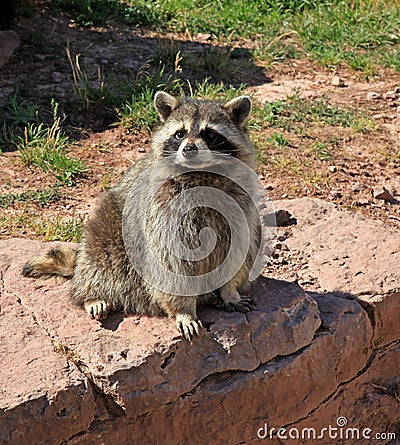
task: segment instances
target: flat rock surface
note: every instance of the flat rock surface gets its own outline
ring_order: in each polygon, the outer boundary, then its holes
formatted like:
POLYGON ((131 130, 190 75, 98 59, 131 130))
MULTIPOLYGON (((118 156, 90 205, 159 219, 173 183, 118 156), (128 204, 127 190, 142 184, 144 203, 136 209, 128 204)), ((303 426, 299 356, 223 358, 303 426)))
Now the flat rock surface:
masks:
POLYGON ((30 445, 36 437, 43 444, 84 445, 88 443, 131 445, 133 431, 140 444, 182 444, 195 437, 198 444, 225 444, 228 436, 232 443, 258 443, 257 431, 266 422, 271 426, 306 426, 326 427, 342 414, 353 426, 360 422, 377 431, 391 431, 400 421, 394 409, 398 385, 399 297, 399 233, 385 225, 317 200, 302 199, 275 202, 275 208, 289 211, 298 223, 294 226, 278 228, 266 270, 268 278, 261 277, 251 291, 258 308, 248 314, 230 313, 210 308, 200 309, 199 316, 205 327, 201 335, 190 344, 179 335, 172 320, 162 317, 149 317, 114 313, 101 323, 91 319, 70 301, 71 282, 57 277, 46 281, 21 277, 24 262, 57 244, 15 239, 0 241, 0 351, 2 363, 0 370, 0 443, 30 445))
POLYGON ((306 291, 333 292, 337 295, 357 299, 370 315, 374 329, 374 347, 380 347, 400 338, 400 232, 381 221, 368 219, 354 212, 346 211, 333 204, 315 199, 302 198, 294 200, 284 200, 275 202, 275 209, 287 209, 298 223, 287 228, 278 228, 278 238, 273 249, 273 255, 265 271, 265 275, 299 283, 306 291))
POLYGON ((18 295, 10 294, 4 276, 0 275, 1 296, 0 331, 0 355, 1 359, 0 376, 0 443, 24 443, 25 439, 29 441, 34 437, 38 443, 44 443, 48 440, 58 444, 67 435, 72 435, 89 426, 94 412, 94 402, 91 393, 86 391, 86 385, 81 376, 63 356, 55 352, 53 344, 47 333, 36 321, 33 313, 23 304, 18 295))
MULTIPOLYGON (((257 430, 266 424, 278 428, 306 416, 342 384, 356 375, 366 366, 370 351, 365 346, 371 339, 371 327, 367 314, 355 300, 347 300, 328 295, 315 296, 321 310, 322 330, 317 333, 311 344, 294 354, 278 357, 250 372, 234 370, 211 375, 203 380, 190 391, 181 394, 171 403, 150 406, 144 415, 130 423, 125 419, 119 419, 107 430, 97 428, 68 442, 68 445, 84 445, 98 441, 106 445, 113 445, 116 436, 121 444, 130 444, 133 430, 139 444, 187 444, 210 445, 262 443, 257 437, 257 430), (136 428, 140 421, 140 431, 136 428)), ((268 439, 265 443, 280 443, 268 439)))
MULTIPOLYGON (((209 308, 201 310, 199 315, 206 327, 200 338, 195 338, 192 345, 182 339, 176 329, 173 321, 163 318, 119 314, 115 313, 102 323, 90 319, 85 312, 70 302, 71 282, 58 278, 51 279, 46 281, 21 277, 23 263, 50 248, 54 243, 42 243, 19 239, 12 239, 0 242, 0 262, 4 285, 2 318, 12 318, 11 311, 21 307, 25 308, 25 317, 33 323, 44 338, 47 347, 51 350, 51 342, 59 352, 70 358, 90 375, 93 382, 125 409, 134 409, 136 413, 144 412, 149 409, 149 405, 160 398, 172 400, 182 393, 190 390, 209 375, 234 370, 252 371, 263 363, 277 356, 290 354, 302 348, 311 342, 321 322, 316 302, 298 286, 274 280, 261 279, 252 294, 257 302, 257 309, 249 314, 231 313, 209 308), (139 398, 134 396, 142 392, 143 396, 139 398), (186 359, 191 356, 189 367, 186 359), (133 369, 136 376, 132 380, 133 369)), ((0 370, 0 380, 7 386, 7 373, 2 377, 3 372, 11 373, 24 364, 17 360, 9 365, 9 370, 0 370)), ((33 385, 25 384, 20 396, 21 401, 29 399, 34 391, 33 385)), ((10 407, 10 402, 15 396, 12 386, 2 402, 4 407, 10 407)), ((53 349, 52 354, 62 361, 62 356, 57 357, 53 349)))
POLYGON ((284 200, 275 202, 276 209, 287 209, 297 221, 297 225, 293 227, 285 243, 289 250, 277 252, 281 259, 286 259, 289 264, 278 264, 270 268, 271 273, 280 278, 284 272, 290 281, 297 279, 304 288, 322 292, 339 291, 357 296, 366 295, 382 295, 399 291, 400 287, 400 233, 382 222, 368 219, 355 212, 350 212, 339 208, 333 204, 315 199, 302 198, 293 200, 284 200))

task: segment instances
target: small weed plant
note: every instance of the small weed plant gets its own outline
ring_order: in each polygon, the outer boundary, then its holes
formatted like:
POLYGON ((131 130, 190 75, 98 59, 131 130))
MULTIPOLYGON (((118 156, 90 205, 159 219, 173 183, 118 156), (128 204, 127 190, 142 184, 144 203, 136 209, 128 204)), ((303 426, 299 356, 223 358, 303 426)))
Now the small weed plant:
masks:
POLYGON ((69 138, 60 127, 60 118, 57 114, 58 108, 58 104, 53 101, 53 123, 49 128, 42 123, 38 124, 33 123, 29 123, 25 128, 24 136, 19 138, 18 146, 23 164, 36 166, 45 171, 52 173, 58 180, 67 185, 71 186, 77 177, 83 174, 87 169, 84 163, 78 159, 68 155, 69 138))

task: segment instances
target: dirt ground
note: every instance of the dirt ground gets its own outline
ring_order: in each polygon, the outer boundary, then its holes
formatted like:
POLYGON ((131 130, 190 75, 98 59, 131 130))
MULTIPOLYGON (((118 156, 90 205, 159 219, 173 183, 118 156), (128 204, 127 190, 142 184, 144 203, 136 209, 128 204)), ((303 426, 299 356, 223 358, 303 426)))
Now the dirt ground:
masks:
MULTIPOLYGON (((187 54, 195 55, 214 42, 208 35, 187 36, 179 35, 162 35, 146 29, 131 29, 122 23, 115 22, 104 28, 79 28, 67 17, 43 10, 35 12, 32 18, 19 18, 17 29, 22 42, 16 54, 0 71, 0 104, 5 104, 17 85, 46 116, 51 98, 55 97, 64 113, 65 121, 78 137, 70 153, 82 159, 91 169, 71 187, 62 186, 62 199, 42 207, 32 202, 19 202, 0 210, 3 222, 0 228, 0 239, 15 236, 41 238, 30 226, 24 223, 24 214, 44 219, 86 217, 92 209, 99 194, 106 188, 115 183, 133 162, 149 150, 151 137, 147 130, 129 132, 120 125, 112 125, 118 120, 114 108, 96 109, 86 113, 77 110, 71 104, 72 79, 71 68, 66 55, 67 44, 73 54, 79 54, 89 78, 96 79, 98 66, 113 86, 146 69, 151 69, 149 61, 165 41, 175 40, 187 54)), ((313 128, 314 132, 321 132, 325 138, 331 133, 340 140, 340 146, 329 162, 315 162, 311 168, 323 171, 324 185, 310 181, 301 181, 290 172, 273 168, 266 162, 260 166, 260 176, 272 199, 314 196, 341 205, 400 228, 400 142, 400 73, 382 69, 380 75, 367 81, 363 75, 342 68, 332 72, 307 59, 289 59, 283 63, 265 64, 252 58, 249 52, 250 42, 237 41, 232 43, 237 66, 234 75, 217 75, 188 66, 179 75, 193 83, 210 76, 213 82, 221 82, 238 87, 243 83, 247 84, 246 92, 260 102, 282 100, 294 92, 305 98, 313 100, 324 95, 334 104, 362 109, 373 120, 376 130, 355 135, 347 129, 335 127, 313 128), (376 187, 385 187, 394 199, 384 199, 372 196, 376 187), (343 86, 334 85, 337 75, 345 82, 343 86)), ((0 154, 0 194, 19 194, 27 190, 41 190, 54 185, 55 177, 36 168, 23 166, 18 151, 9 150, 0 154)), ((268 138, 277 130, 267 126, 254 137, 255 142, 268 138)), ((301 147, 302 139, 293 136, 292 143, 297 148, 301 147)), ((272 146, 269 156, 273 157, 275 150, 272 146)))

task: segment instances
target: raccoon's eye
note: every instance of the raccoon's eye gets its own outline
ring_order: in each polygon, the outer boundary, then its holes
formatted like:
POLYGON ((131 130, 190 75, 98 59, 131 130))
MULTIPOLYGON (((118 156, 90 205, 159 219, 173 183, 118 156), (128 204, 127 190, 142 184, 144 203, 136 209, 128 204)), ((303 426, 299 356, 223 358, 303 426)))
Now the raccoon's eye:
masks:
POLYGON ((176 132, 175 135, 174 135, 177 140, 180 140, 184 138, 185 136, 185 132, 182 130, 180 130, 176 132))
POLYGON ((206 136, 207 137, 211 139, 215 138, 217 134, 216 131, 213 130, 209 128, 206 128, 205 132, 206 136))

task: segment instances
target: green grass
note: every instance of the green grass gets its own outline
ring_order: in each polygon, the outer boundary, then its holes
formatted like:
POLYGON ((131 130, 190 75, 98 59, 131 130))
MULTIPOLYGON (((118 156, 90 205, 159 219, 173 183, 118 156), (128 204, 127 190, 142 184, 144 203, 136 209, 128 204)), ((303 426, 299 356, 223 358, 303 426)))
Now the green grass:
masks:
POLYGON ((326 97, 310 100, 297 95, 293 95, 285 100, 267 102, 263 105, 255 103, 253 113, 249 123, 255 143, 257 156, 261 171, 264 169, 271 174, 285 177, 292 188, 291 193, 315 193, 319 194, 333 186, 336 177, 328 173, 327 163, 334 163, 349 156, 341 151, 344 138, 349 137, 356 139, 364 138, 363 134, 377 131, 378 128, 374 121, 361 111, 351 107, 340 107, 333 104, 326 97))
POLYGON ((90 81, 85 70, 81 67, 79 54, 73 55, 68 44, 66 51, 68 60, 71 68, 74 86, 73 87, 74 93, 77 100, 78 108, 82 111, 87 111, 94 106, 106 106, 112 104, 114 100, 113 94, 112 93, 107 86, 102 72, 99 66, 97 68, 97 78, 95 82, 90 81))
POLYGON ((163 66, 155 75, 151 75, 144 71, 138 74, 136 79, 130 84, 131 99, 125 102, 118 110, 121 125, 131 132, 136 132, 143 128, 150 132, 157 119, 157 114, 153 106, 153 101, 155 92, 160 90, 167 91, 171 93, 178 92, 180 88, 178 80, 176 80, 170 75, 166 75, 163 66))
POLYGON ((46 241, 62 241, 79 242, 83 232, 84 220, 82 217, 78 217, 70 218, 65 220, 61 218, 49 219, 38 218, 37 216, 24 211, 11 216, 0 216, 0 231, 3 233, 7 233, 8 236, 13 237, 17 234, 20 234, 22 229, 24 233, 34 232, 35 235, 46 241))
POLYGON ((239 0, 235 2, 223 1, 212 3, 208 1, 194 1, 174 0, 164 1, 158 0, 151 2, 143 0, 125 3, 123 15, 128 22, 135 25, 149 25, 159 30, 170 30, 180 32, 188 32, 192 35, 199 32, 209 33, 218 36, 228 36, 234 33, 250 37, 254 32, 263 32, 267 30, 271 35, 278 30, 282 20, 278 18, 280 14, 274 6, 270 6, 265 2, 259 0, 250 2, 243 0, 239 0))
POLYGON ((193 86, 188 82, 188 90, 186 93, 188 96, 200 99, 211 100, 215 100, 228 101, 244 93, 245 85, 242 85, 237 88, 231 86, 227 87, 222 83, 214 84, 208 77, 204 81, 200 82, 195 82, 193 86))
POLYGON ((2 125, 0 128, 0 151, 12 150, 18 141, 18 137, 23 135, 24 127, 31 123, 38 121, 38 112, 37 108, 25 99, 21 97, 18 86, 5 105, 0 110, 0 114, 2 117, 2 125))
MULTIPOLYGON (((226 0, 211 3, 207 0, 155 0, 151 2, 144 0, 58 0, 52 3, 52 7, 70 15, 78 25, 89 26, 103 24, 117 17, 123 17, 130 26, 146 26, 161 31, 183 32, 194 37, 198 33, 207 33, 225 41, 238 37, 249 39, 254 43, 254 56, 269 63, 301 57, 305 54, 318 61, 323 65, 332 68, 344 64, 357 71, 363 72, 368 76, 373 76, 381 64, 399 70, 398 54, 400 41, 400 2, 387 0, 298 0, 270 1, 256 0, 252 1, 240 0, 234 2, 226 0)), ((216 59, 209 57, 212 65, 216 59)))
POLYGON ((186 63, 187 59, 182 53, 182 47, 178 43, 173 40, 169 39, 165 39, 160 41, 152 57, 153 63, 161 64, 166 70, 175 72, 176 74, 182 70, 182 66, 186 63))
POLYGON ((266 139, 267 142, 273 144, 276 148, 280 148, 280 149, 284 148, 289 145, 289 141, 280 133, 274 132, 272 136, 266 139))
POLYGON ((52 173, 58 180, 67 185, 71 186, 77 177, 83 174, 87 169, 84 163, 76 158, 70 157, 68 153, 69 141, 68 136, 64 133, 60 127, 60 119, 57 115, 58 104, 54 104, 54 120, 52 126, 48 127, 42 123, 38 124, 30 123, 25 127, 24 137, 19 137, 19 142, 16 147, 20 150, 20 156, 24 165, 34 165, 45 171, 52 173))
POLYGON ((312 152, 319 160, 324 161, 330 161, 332 158, 332 154, 328 143, 320 140, 315 140, 317 141, 314 141, 311 147, 312 152))
POLYGON ((78 25, 83 26, 94 26, 104 24, 109 19, 118 15, 120 9, 120 3, 116 0, 54 0, 51 7, 57 11, 62 11, 71 16, 78 25))
POLYGON ((400 46, 391 49, 385 52, 383 56, 383 65, 387 67, 395 69, 395 70, 400 72, 400 46))
POLYGON ((192 69, 199 71, 203 71, 214 76, 216 75, 220 78, 227 80, 234 78, 237 71, 237 69, 232 61, 232 57, 233 49, 229 47, 220 47, 206 46, 197 58, 191 57, 191 65, 192 69))
POLYGON ((49 54, 55 51, 55 46, 54 42, 50 40, 48 35, 47 35, 41 30, 25 30, 21 32, 21 49, 19 50, 26 54, 31 54, 33 49, 34 50, 43 54, 49 54))
POLYGON ((22 202, 33 202, 41 207, 45 207, 54 202, 58 202, 62 197, 62 195, 58 187, 52 187, 41 190, 29 190, 18 194, 12 193, 8 193, 0 194, 0 207, 5 208, 9 207, 15 203, 22 202))
POLYGON ((344 63, 354 70, 364 72, 368 75, 373 75, 381 63, 399 69, 396 59, 400 41, 400 5, 399 1, 379 0, 333 0, 254 1, 250 2, 242 0, 236 2, 221 1, 211 4, 207 1, 190 1, 176 0, 148 2, 144 0, 138 0, 131 4, 125 3, 125 19, 136 25, 146 25, 161 30, 184 32, 193 35, 200 32, 209 33, 219 38, 226 38, 233 35, 250 39, 256 42, 255 49, 256 57, 270 61, 283 61, 289 58, 299 58, 305 52, 323 65, 333 68, 344 63), (393 61, 386 60, 388 51, 393 54, 393 61), (285 43, 288 36, 298 44, 285 43))
POLYGON ((29 227, 35 231, 36 235, 41 237, 47 241, 62 241, 79 242, 83 232, 84 219, 79 217, 66 220, 59 218, 51 220, 34 220, 30 222, 29 227))
POLYGON ((343 108, 330 104, 326 97, 322 97, 313 100, 305 99, 298 95, 294 95, 284 100, 280 100, 273 102, 268 102, 262 107, 257 107, 251 125, 256 128, 262 128, 262 123, 267 123, 274 128, 279 128, 288 131, 293 131, 299 134, 303 134, 311 123, 320 123, 326 125, 340 126, 350 128, 358 132, 366 132, 375 129, 373 121, 361 112, 351 107, 343 108))
POLYGON ((354 0, 348 1, 323 2, 305 14, 299 14, 294 16, 291 22, 294 29, 298 33, 305 48, 315 58, 328 66, 335 66, 343 62, 355 63, 355 69, 363 69, 363 65, 368 64, 368 59, 377 57, 374 51, 379 47, 384 55, 385 49, 399 43, 400 37, 397 31, 400 27, 400 3, 380 0, 354 0), (359 58, 358 63, 353 62, 355 57, 359 58))

